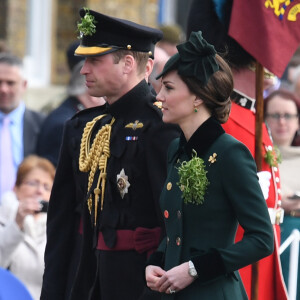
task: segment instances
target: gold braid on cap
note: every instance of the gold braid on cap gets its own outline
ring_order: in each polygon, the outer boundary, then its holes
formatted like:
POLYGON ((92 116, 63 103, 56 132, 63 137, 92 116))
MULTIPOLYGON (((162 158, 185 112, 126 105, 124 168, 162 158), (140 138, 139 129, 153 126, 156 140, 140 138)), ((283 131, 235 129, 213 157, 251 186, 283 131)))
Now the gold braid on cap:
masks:
MULTIPOLYGON (((111 127, 115 120, 113 117, 110 123, 103 126, 101 128, 97 133, 90 148, 90 144, 91 136, 93 128, 97 121, 101 119, 107 115, 102 115, 95 118, 91 121, 87 123, 84 129, 81 141, 79 160, 79 168, 81 172, 89 172, 88 185, 88 193, 92 186, 97 168, 99 168, 100 172, 98 179, 97 185, 93 192, 95 196, 94 203, 94 225, 96 225, 99 196, 101 192, 101 210, 103 209, 104 197, 105 186, 106 182, 106 175, 107 161, 110 156, 110 143, 111 127)), ((92 213, 92 208, 93 204, 92 199, 92 192, 87 200, 88 208, 91 215, 92 213)))

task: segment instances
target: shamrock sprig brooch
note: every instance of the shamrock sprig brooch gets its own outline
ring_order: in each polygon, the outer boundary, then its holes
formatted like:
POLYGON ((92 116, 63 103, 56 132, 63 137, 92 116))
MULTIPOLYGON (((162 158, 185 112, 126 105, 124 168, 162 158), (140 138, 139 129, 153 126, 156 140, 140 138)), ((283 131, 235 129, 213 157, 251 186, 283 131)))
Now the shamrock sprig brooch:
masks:
POLYGON ((81 18, 81 23, 78 22, 77 25, 77 29, 79 33, 80 31, 80 39, 82 36, 83 35, 87 36, 88 35, 93 35, 96 31, 96 25, 94 25, 98 22, 96 21, 94 16, 89 13, 89 9, 85 7, 84 9, 86 13, 85 13, 84 17, 81 18))
POLYGON ((264 155, 265 160, 270 167, 278 167, 278 164, 281 163, 281 154, 279 148, 275 146, 269 146, 267 151, 266 152, 265 157, 264 155))
POLYGON ((203 204, 204 200, 204 196, 209 182, 206 175, 207 173, 203 159, 197 156, 196 150, 193 150, 192 159, 188 161, 183 161, 180 167, 178 167, 179 181, 177 184, 180 188, 182 192, 182 198, 184 199, 184 203, 187 204, 189 203, 198 205, 203 204))

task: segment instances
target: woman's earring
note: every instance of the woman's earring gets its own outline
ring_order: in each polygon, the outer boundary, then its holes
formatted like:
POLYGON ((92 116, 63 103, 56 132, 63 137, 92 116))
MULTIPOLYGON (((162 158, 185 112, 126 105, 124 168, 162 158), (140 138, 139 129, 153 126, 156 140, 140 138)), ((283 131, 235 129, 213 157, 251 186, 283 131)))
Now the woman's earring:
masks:
POLYGON ((195 106, 194 112, 197 113, 198 111, 198 110, 195 106))

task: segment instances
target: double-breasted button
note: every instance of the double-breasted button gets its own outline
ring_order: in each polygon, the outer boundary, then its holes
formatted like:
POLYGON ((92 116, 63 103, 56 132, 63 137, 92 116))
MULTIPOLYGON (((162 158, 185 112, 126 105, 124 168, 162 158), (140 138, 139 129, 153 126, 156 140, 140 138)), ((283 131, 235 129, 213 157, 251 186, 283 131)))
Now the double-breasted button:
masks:
POLYGON ((172 183, 170 181, 167 185, 167 190, 171 190, 172 188, 172 183))
POLYGON ((182 238, 178 237, 176 239, 176 245, 179 246, 181 245, 181 239, 182 238))
POLYGON ((165 210, 164 212, 164 216, 167 220, 169 218, 169 214, 168 210, 165 210))
POLYGON ((279 183, 280 181, 279 177, 276 177, 275 179, 276 183, 279 183))
POLYGON ((178 209, 177 214, 178 219, 180 219, 182 215, 180 209, 179 211, 178 209))
POLYGON ((274 167, 274 171, 277 172, 278 170, 278 168, 276 167, 274 167))

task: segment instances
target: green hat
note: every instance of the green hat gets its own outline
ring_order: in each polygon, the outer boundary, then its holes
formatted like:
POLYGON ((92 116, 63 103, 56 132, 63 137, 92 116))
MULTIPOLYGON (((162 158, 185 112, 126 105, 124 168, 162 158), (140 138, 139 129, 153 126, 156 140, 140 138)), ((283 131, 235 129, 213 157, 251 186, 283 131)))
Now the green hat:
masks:
POLYGON ((187 77, 194 77, 198 80, 204 85, 208 82, 209 79, 212 74, 219 70, 219 66, 216 59, 216 51, 213 45, 209 44, 202 36, 201 30, 197 32, 192 32, 188 41, 184 43, 177 46, 178 52, 169 59, 165 65, 162 73, 158 75, 156 79, 158 79, 173 70, 177 70, 179 75, 187 77))

